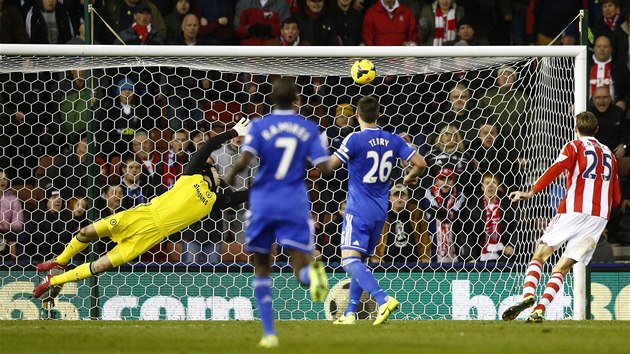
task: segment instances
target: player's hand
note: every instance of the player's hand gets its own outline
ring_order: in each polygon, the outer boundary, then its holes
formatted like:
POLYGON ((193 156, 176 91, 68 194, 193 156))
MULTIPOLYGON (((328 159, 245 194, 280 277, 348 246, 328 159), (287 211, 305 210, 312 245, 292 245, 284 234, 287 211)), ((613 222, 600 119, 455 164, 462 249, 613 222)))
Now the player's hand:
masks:
POLYGON ((416 185, 418 181, 418 176, 417 176, 414 174, 406 174, 403 180, 403 184, 406 185, 416 185))
POLYGON ((245 136, 249 130, 250 120, 246 118, 241 118, 232 129, 236 131, 239 136, 245 136))
POLYGON ((509 194, 509 199, 513 202, 517 202, 517 201, 530 199, 533 195, 533 193, 531 192, 514 191, 509 194))

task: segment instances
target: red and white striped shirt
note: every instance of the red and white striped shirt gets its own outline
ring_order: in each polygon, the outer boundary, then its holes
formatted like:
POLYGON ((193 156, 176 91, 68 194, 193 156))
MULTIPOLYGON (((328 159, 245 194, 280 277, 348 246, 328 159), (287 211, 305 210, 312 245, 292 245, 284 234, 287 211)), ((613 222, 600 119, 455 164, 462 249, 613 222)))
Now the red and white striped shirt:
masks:
POLYGON ((612 209, 619 205, 621 198, 618 175, 617 162, 615 156, 608 147, 600 143, 593 137, 583 137, 566 144, 557 159, 536 182, 532 189, 537 193, 541 191, 558 177, 563 172, 568 171, 566 182, 567 193, 558 206, 558 213, 578 212, 608 219, 612 209))

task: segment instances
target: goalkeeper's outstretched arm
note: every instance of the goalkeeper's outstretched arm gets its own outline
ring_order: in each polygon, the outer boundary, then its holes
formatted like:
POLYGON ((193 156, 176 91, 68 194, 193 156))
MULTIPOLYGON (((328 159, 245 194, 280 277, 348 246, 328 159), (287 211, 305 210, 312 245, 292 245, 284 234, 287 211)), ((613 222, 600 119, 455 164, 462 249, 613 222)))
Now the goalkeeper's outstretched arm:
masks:
POLYGON ((211 153, 221 147, 222 144, 232 138, 245 135, 247 131, 250 122, 249 119, 243 118, 231 129, 210 139, 196 152, 193 155, 190 162, 184 167, 183 175, 190 175, 202 173, 204 171, 207 160, 211 153))

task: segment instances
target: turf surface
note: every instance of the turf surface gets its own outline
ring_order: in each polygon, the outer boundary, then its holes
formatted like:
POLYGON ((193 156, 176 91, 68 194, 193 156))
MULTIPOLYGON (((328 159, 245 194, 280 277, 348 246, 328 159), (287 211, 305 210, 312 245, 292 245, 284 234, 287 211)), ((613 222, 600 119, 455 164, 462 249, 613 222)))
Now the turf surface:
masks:
POLYGON ((355 326, 333 326, 330 322, 318 321, 278 321, 277 325, 280 341, 280 348, 266 350, 255 348, 260 336, 260 323, 253 321, 229 321, 225 322, 195 321, 19 321, 0 321, 0 352, 5 353, 239 353, 271 352, 278 353, 317 353, 321 354, 340 353, 348 354, 359 353, 424 353, 481 353, 485 354, 550 353, 576 354, 581 353, 630 353, 630 321, 549 321, 542 324, 527 324, 522 321, 507 322, 499 321, 395 321, 377 328, 367 321, 361 321, 355 326))

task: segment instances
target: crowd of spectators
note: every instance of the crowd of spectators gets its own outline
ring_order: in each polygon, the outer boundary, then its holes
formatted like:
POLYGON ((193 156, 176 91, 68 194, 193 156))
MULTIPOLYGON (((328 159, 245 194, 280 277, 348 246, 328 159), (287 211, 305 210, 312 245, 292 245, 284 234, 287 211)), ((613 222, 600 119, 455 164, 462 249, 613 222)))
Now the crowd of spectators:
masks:
MULTIPOLYGON (((270 112, 266 94, 273 76, 236 74, 179 67, 133 67, 93 70, 95 90, 86 89, 86 71, 0 74, 0 142, 3 150, 0 159, 0 253, 7 261, 35 262, 52 257, 88 219, 86 211, 93 205, 101 218, 145 202, 169 189, 182 173, 182 167, 203 142, 243 116, 256 117, 270 112), (94 121, 94 157, 100 170, 93 184, 88 184, 88 122, 94 121), (97 187, 96 197, 88 198, 91 186, 97 187)), ((398 263, 509 262, 524 241, 514 239, 518 211, 504 198, 508 192, 521 187, 528 165, 524 158, 526 117, 534 87, 528 83, 536 69, 528 61, 480 70, 379 77, 374 85, 359 88, 339 77, 295 78, 302 91, 297 110, 321 125, 322 139, 332 153, 356 127, 354 104, 361 95, 374 94, 384 107, 379 125, 402 136, 425 156, 430 167, 418 186, 408 188, 398 183, 392 186, 388 218, 373 262, 398 263)), ((474 45, 545 44, 560 33, 564 44, 576 43, 577 34, 571 23, 582 1, 436 0, 305 0, 219 0, 95 0, 94 39, 101 45, 279 45, 290 46, 317 45, 474 45), (553 23, 544 22, 553 14, 553 23)), ((630 100, 628 41, 629 24, 624 1, 604 0, 595 11, 593 55, 589 59, 591 109, 600 119, 599 139, 623 159, 630 139, 627 105, 630 100)), ((0 0, 0 43, 85 43, 82 0, 0 0)), ((144 262, 216 263, 249 260, 243 250, 246 210, 228 210, 214 213, 142 256, 144 262)), ((340 168, 328 180, 309 174, 318 255, 327 262, 340 262, 339 245, 347 186, 347 170, 340 168)), ((630 243, 630 207, 630 190, 624 187, 624 203, 614 214, 607 235, 613 242, 630 243)), ((221 175, 227 174, 244 141, 237 137, 211 155, 221 175)), ((243 172, 234 191, 251 186, 256 165, 243 172)), ((391 174, 399 177, 407 166, 396 165, 391 174)), ((101 250, 112 246, 101 242, 101 250)))

